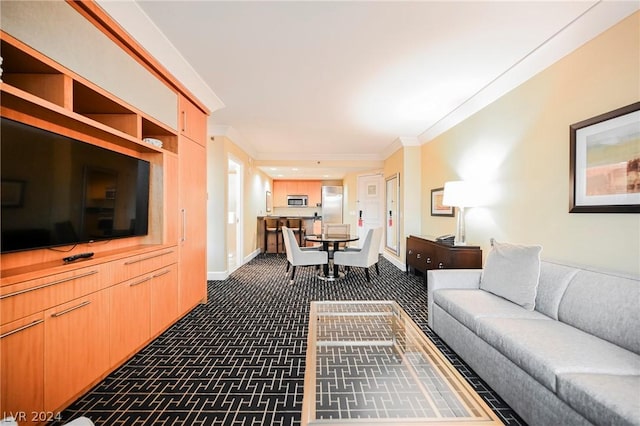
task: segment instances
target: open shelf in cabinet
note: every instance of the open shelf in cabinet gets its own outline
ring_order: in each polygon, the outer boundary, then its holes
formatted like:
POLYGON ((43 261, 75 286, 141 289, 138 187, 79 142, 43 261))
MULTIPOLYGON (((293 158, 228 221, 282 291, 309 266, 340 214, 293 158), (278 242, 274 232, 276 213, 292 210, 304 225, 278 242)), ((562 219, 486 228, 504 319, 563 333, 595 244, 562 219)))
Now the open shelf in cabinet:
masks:
POLYGON ((44 122, 50 123, 76 131, 140 152, 160 152, 166 150, 177 154, 177 131, 137 110, 126 103, 82 78, 2 32, 1 31, 0 47, 3 57, 2 92, 2 115, 19 120, 27 117, 32 125, 40 125, 44 122), (162 149, 143 141, 144 138, 153 138, 162 141, 162 149))
POLYGON ((35 96, 62 107, 69 107, 70 103, 67 95, 71 82, 71 78, 49 65, 31 56, 3 40, 0 46, 3 58, 3 68, 2 81, 35 96))
POLYGON ((138 137, 140 133, 138 126, 138 116, 131 110, 125 107, 121 104, 89 87, 77 81, 73 81, 73 111, 79 114, 113 128, 134 137, 138 137))

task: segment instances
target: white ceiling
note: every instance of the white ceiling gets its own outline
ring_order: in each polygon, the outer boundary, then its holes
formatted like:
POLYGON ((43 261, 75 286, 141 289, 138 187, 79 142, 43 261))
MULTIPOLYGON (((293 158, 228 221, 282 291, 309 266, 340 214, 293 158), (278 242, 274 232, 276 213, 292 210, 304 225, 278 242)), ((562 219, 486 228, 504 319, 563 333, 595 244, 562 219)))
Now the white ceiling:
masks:
POLYGON ((359 168, 366 168, 385 158, 403 144, 425 143, 638 9, 638 1, 548 1, 438 1, 409 2, 395 1, 284 1, 119 1, 99 0, 100 4, 210 108, 209 131, 211 135, 227 135, 251 155, 269 176, 285 178, 292 170, 272 160, 292 160, 288 164, 298 163, 297 177, 334 178, 358 168, 358 161, 368 161, 359 168))

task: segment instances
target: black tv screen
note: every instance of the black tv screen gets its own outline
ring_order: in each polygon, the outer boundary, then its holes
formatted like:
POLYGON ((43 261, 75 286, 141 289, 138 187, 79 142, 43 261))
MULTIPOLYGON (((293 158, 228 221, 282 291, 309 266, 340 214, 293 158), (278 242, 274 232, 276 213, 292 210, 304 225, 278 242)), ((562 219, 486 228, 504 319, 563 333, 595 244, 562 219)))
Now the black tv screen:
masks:
POLYGON ((2 253, 126 237, 147 235, 148 231, 149 187, 150 167, 149 162, 5 118, 0 118, 1 202, 1 236, 0 249, 2 253))

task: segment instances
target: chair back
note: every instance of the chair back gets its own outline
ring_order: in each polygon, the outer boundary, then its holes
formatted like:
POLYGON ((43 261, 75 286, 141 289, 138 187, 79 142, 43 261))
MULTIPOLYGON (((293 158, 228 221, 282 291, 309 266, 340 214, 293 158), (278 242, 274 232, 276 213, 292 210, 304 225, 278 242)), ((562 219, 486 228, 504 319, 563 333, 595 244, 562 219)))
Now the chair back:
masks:
POLYGON ((329 224, 323 224, 323 234, 330 235, 350 235, 350 224, 327 223, 329 224))
POLYGON ((294 256, 293 258, 292 244, 297 247, 297 243, 294 237, 290 239, 290 235, 294 235, 289 228, 283 225, 281 228, 283 235, 283 239, 285 246, 285 248, 287 259, 293 265, 294 256), (291 241, 293 238, 293 242, 291 241))
POLYGON ((265 229, 271 231, 279 229, 280 225, 280 221, 279 219, 271 218, 265 218, 264 221, 265 225, 265 229))
POLYGON ((378 262, 379 256, 379 250, 381 242, 382 236, 383 227, 377 227, 369 230, 362 249, 367 251, 367 264, 372 265, 378 262))
POLYGON ((287 218, 287 226, 292 229, 294 230, 298 230, 298 231, 302 229, 302 220, 300 219, 293 219, 289 218, 288 220, 287 218))

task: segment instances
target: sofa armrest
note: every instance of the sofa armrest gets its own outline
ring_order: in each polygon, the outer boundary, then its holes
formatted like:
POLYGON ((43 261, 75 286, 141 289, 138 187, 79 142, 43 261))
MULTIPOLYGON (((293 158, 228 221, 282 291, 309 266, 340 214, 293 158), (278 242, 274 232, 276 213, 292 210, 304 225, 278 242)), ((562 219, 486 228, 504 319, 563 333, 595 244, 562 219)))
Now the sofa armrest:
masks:
POLYGON ((437 270, 427 270, 427 283, 428 323, 429 327, 432 327, 433 297, 433 292, 439 289, 478 289, 480 285, 480 281, 482 269, 437 269, 437 270))

